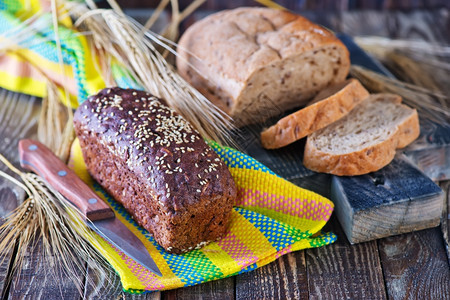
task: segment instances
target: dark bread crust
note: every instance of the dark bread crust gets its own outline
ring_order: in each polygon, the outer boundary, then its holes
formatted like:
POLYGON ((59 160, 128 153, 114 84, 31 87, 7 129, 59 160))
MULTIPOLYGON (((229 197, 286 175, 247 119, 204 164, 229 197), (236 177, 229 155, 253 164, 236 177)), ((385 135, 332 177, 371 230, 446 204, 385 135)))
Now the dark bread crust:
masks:
POLYGON ((91 97, 77 109, 74 119, 75 130, 80 142, 87 167, 92 176, 104 187, 106 191, 122 204, 138 223, 152 234, 157 242, 170 253, 183 253, 218 239, 225 233, 236 196, 236 187, 227 167, 194 129, 178 114, 163 104, 155 97, 145 92, 128 89, 112 88, 103 90, 91 97))

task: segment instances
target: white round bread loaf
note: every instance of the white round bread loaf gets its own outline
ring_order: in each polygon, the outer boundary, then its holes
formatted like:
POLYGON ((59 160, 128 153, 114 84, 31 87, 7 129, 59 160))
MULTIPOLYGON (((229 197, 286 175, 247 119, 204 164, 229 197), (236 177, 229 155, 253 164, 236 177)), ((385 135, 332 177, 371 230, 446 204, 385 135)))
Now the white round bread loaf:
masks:
POLYGON ((304 106, 306 102, 321 90, 330 85, 344 81, 348 73, 350 65, 349 53, 344 44, 326 29, 300 16, 284 11, 265 8, 240 8, 213 14, 195 23, 187 29, 179 41, 177 63, 178 72, 212 102, 231 116, 238 126, 262 121, 294 107, 304 106))
POLYGON ((398 148, 403 148, 419 137, 420 129, 417 111, 401 103, 401 97, 393 94, 372 94, 344 117, 322 129, 315 132, 307 137, 303 161, 304 166, 314 171, 344 176, 363 175, 380 169, 392 161, 398 148))

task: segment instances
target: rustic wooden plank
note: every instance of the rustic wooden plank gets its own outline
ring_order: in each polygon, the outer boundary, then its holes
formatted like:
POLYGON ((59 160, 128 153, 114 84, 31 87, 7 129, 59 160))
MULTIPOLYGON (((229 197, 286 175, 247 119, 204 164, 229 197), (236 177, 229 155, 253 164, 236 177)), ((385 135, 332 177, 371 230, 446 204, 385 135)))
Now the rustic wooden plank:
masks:
POLYGON ((311 299, 386 299, 382 270, 378 251, 376 241, 362 243, 355 245, 351 245, 347 240, 334 215, 331 220, 327 225, 325 230, 331 230, 338 235, 338 240, 333 244, 318 248, 310 249, 306 250, 306 262, 308 277, 309 295, 311 299))
POLYGON ((162 299, 168 300, 173 299, 184 299, 188 300, 193 299, 234 299, 234 277, 219 280, 207 282, 202 284, 163 292, 162 295, 162 299))
MULTIPOLYGON (((371 34, 395 38, 429 41, 430 45, 437 43, 448 44, 450 40, 450 16, 446 10, 435 10, 435 11, 393 12, 382 14, 375 12, 351 12, 343 14, 343 30, 348 33, 354 35, 364 35, 371 34), (356 24, 361 24, 361 26, 353 26, 356 24)), ((421 128, 421 133, 419 138, 413 143, 403 150, 413 163, 418 166, 426 175, 435 180, 450 179, 450 124, 445 125, 437 124, 424 118, 420 118, 421 128)), ((423 72, 431 72, 429 77, 432 81, 436 81, 437 86, 441 85, 443 95, 449 87, 445 74, 439 74, 438 70, 433 66, 428 66, 422 64, 424 68, 423 72), (439 75, 444 76, 439 79, 439 75)), ((386 64, 394 74, 399 75, 399 79, 407 82, 412 80, 409 73, 396 71, 397 66, 394 61, 387 59, 386 64)), ((408 57, 414 60, 414 56, 411 56, 407 53, 400 54, 408 57)))
POLYGON ((302 178, 295 178, 288 180, 298 186, 309 190, 317 193, 329 199, 331 198, 331 179, 333 175, 322 173, 316 173, 310 176, 302 178))
MULTIPOLYGON (((381 0, 376 1, 370 0, 347 1, 339 0, 340 1, 326 0, 321 1, 313 0, 306 0, 302 1, 294 0, 276 0, 277 3, 289 9, 299 11, 308 10, 312 10, 320 12, 334 10, 336 11, 362 9, 368 10, 369 9, 385 10, 392 9, 400 10, 423 9, 430 9, 444 7, 450 8, 448 1, 444 0, 435 0, 431 1, 427 0, 408 0, 399 1, 381 0)), ((257 1, 251 0, 228 1, 208 0, 201 7, 201 9, 206 9, 217 10, 233 8, 238 6, 251 6, 258 5, 257 1)), ((160 1, 119 0, 118 3, 123 7, 155 7, 160 1)), ((180 0, 179 3, 180 7, 185 7, 190 4, 193 0, 180 0)))
MULTIPOLYGON (((280 149, 272 150, 265 149, 261 146, 260 135, 262 128, 272 123, 273 120, 269 120, 263 124, 256 124, 247 126, 240 128, 238 133, 234 137, 238 150, 242 151, 263 164, 280 176, 288 180, 293 180, 297 178, 303 178, 316 174, 303 166, 302 159, 305 139, 303 139, 280 149)), ((277 109, 275 105, 273 109, 277 109)))
POLYGON ((450 268, 446 253, 443 244, 442 235, 439 228, 425 230, 383 239, 379 241, 379 248, 386 286, 387 292, 389 299, 450 299, 450 268))
MULTIPOLYGON (((12 281, 10 290, 8 295, 8 299, 80 299, 81 297, 82 291, 77 290, 73 282, 62 276, 56 276, 51 272, 54 270, 54 266, 50 264, 48 258, 44 258, 44 251, 42 248, 42 242, 39 241, 34 249, 30 249, 24 258, 24 264, 19 274, 15 273, 12 281)), ((78 274, 80 284, 84 281, 84 277, 82 273, 78 274)))
MULTIPOLYGON (((373 12, 349 13, 345 13, 343 18, 345 26, 343 30, 351 34, 358 35, 362 35, 366 26, 372 30, 376 30, 372 34, 396 38, 422 40, 429 42, 432 44, 438 42, 445 44, 449 43, 450 30, 447 25, 450 21, 450 17, 448 13, 442 10, 434 11, 402 13, 401 12, 381 14, 373 12), (362 21, 365 16, 367 17, 367 22, 363 22, 362 26, 354 27, 353 25, 362 21), (381 22, 389 25, 378 28, 373 24, 381 24, 381 22)), ((436 180, 450 178, 450 134, 450 124, 444 125, 440 125, 420 117, 421 129, 421 133, 419 138, 404 150, 404 152, 414 164, 418 166, 429 177, 436 180)), ((408 72, 395 72, 396 64, 388 59, 387 64, 396 75, 400 75, 399 80, 410 81, 408 72)), ((446 73, 442 79, 438 77, 440 73, 436 73, 435 67, 428 66, 424 71, 435 72, 429 75, 436 83, 443 82, 446 73)), ((449 85, 444 81, 442 91, 444 94, 449 85)), ((402 55, 410 56, 407 53, 402 55)))
MULTIPOLYGON (((36 131, 36 118, 39 111, 39 107, 38 100, 33 97, 26 97, 19 94, 0 89, 0 142, 0 153, 16 166, 20 166, 17 154, 17 146, 19 138, 28 137, 32 137, 36 131)), ((14 210, 23 199, 25 195, 24 191, 5 179, 0 178, 0 223, 3 223, 2 218, 14 210)), ((6 257, 0 257, 3 262, 0 266, 0 293, 3 297, 8 291, 7 281, 8 269, 13 253, 9 253, 6 257)), ((0 163, 0 170, 4 171, 14 176, 14 174, 7 169, 7 167, 0 163)))
MULTIPOLYGON (((0 153, 4 156, 17 167, 20 167, 17 147, 19 139, 28 138, 35 138, 37 129, 37 122, 40 110, 40 101, 36 97, 32 97, 4 90, 0 90, 0 139, 3 141, 0 145, 0 153)), ((36 299, 49 297, 54 298, 74 299, 79 298, 79 293, 72 282, 69 282, 67 278, 56 279, 50 276, 48 271, 53 267, 45 260, 40 260, 42 253, 40 246, 30 250, 24 261, 24 267, 19 276, 15 273, 8 275, 11 280, 11 286, 3 291, 5 298, 14 299, 22 298, 36 299)), ((18 205, 25 198, 25 193, 19 188, 8 182, 0 179, 0 211, 3 215, 18 205)), ((0 269, 0 278, 3 277, 2 283, 6 282, 6 270, 3 265, 0 269)), ((5 169, 2 164, 0 168, 5 169)), ((8 258, 5 263, 9 262, 8 258)))
POLYGON ((92 281, 90 284, 86 282, 86 288, 84 298, 89 299, 127 299, 131 300, 136 299, 146 299, 150 300, 167 299, 192 299, 196 298, 209 299, 232 299, 234 296, 234 278, 232 277, 206 283, 194 286, 167 291, 161 292, 155 292, 140 294, 131 294, 123 291, 122 285, 120 281, 120 277, 112 271, 107 278, 98 278, 92 274, 92 270, 88 267, 87 279, 92 281))
POLYGON ((250 272, 241 274, 236 277, 236 299, 308 299, 308 288, 305 255, 304 250, 292 253, 286 254, 275 261, 267 265, 250 272))
MULTIPOLYGON (((333 192, 331 196, 336 205, 336 212, 351 243, 357 243, 406 232, 437 226, 440 220, 442 207, 441 194, 439 187, 405 160, 396 158, 391 164, 379 171, 369 175, 352 177, 332 177, 333 192), (386 185, 375 182, 375 178, 386 180, 386 185), (424 207, 427 207, 426 214, 422 213, 424 207), (403 171, 399 177, 399 169, 403 171)), ((302 165, 302 156, 304 144, 304 139, 278 150, 266 150, 261 147, 259 137, 261 129, 274 121, 270 119, 264 124, 252 125, 241 128, 236 139, 240 149, 261 162, 281 176, 295 183, 305 187, 314 185, 307 183, 316 181, 321 183, 316 187, 323 188, 326 184, 327 178, 323 178, 323 182, 317 181, 313 173, 302 165)), ((349 48, 351 55, 352 63, 359 63, 365 66, 369 66, 381 72, 385 71, 352 42, 346 35, 340 36, 349 48)), ((434 146, 427 152, 434 156, 434 146)), ((280 114, 281 111, 275 104, 272 109, 278 110, 280 114)), ((312 189, 323 195, 324 191, 312 189)))
POLYGON ((448 22, 450 17, 448 11, 444 10, 420 11, 404 12, 394 11, 381 13, 377 11, 354 11, 342 13, 342 32, 346 33, 353 36, 366 36, 370 35, 394 38, 422 40, 432 42, 448 43, 450 39, 448 22))
MULTIPOLYGON (((353 261, 359 259, 364 259, 364 257, 360 258, 354 258, 350 256, 353 255, 361 255, 360 252, 366 253, 364 254, 368 256, 370 255, 368 254, 368 253, 373 254, 376 252, 372 251, 367 252, 369 251, 365 248, 369 248, 373 250, 374 247, 368 247, 363 245, 373 245, 373 243, 365 243, 363 244, 351 247, 353 250, 348 251, 348 250, 349 249, 344 247, 340 249, 343 252, 349 251, 344 255, 341 254, 340 257, 344 256, 348 259, 347 260, 345 267, 346 268, 342 270, 343 275, 344 274, 349 270, 353 270, 354 266, 350 263, 348 262, 353 261), (363 250, 365 251, 361 251, 361 248, 365 249, 363 250), (351 259, 348 258, 350 257, 351 259)), ((314 251, 327 249, 329 246, 320 249, 308 250, 309 255, 307 255, 308 262, 312 264, 311 265, 307 265, 313 270, 320 267, 321 266, 317 266, 322 263, 323 264, 326 262, 320 252, 317 256, 314 251), (314 263, 315 258, 316 259, 320 260, 319 261, 314 263)), ((312 298, 317 297, 317 295, 321 294, 315 290, 317 289, 321 289, 320 285, 314 286, 316 285, 312 285, 310 289, 316 293, 311 292, 312 298)), ((356 283, 352 283, 351 279, 351 275, 349 277, 341 280, 340 282, 346 282, 348 286, 345 288, 355 288, 351 285, 358 284, 356 283)), ((361 294, 356 291, 352 290, 352 291, 346 293, 342 293, 339 295, 353 295, 353 294, 357 296, 361 294)), ((370 293, 368 297, 373 298, 377 298, 378 293, 374 293, 375 297, 373 297, 370 293)), ((336 273, 332 274, 337 277, 338 276, 342 276, 342 274, 336 273)), ((314 284, 318 282, 314 280, 310 281, 314 284)), ((248 282, 248 285, 253 285, 251 284, 255 282, 248 282)), ((329 289, 330 289, 330 285, 324 285, 329 289)), ((332 295, 336 295, 338 293, 329 293, 332 295)), ((197 287, 201 288, 200 287, 204 288, 204 285, 202 285, 197 287)), ((266 279, 268 280, 272 280, 270 277, 266 279)), ((361 282, 360 277, 356 276, 361 282)), ((374 284, 375 286, 377 282, 375 280, 374 284)), ((272 264, 277 264, 277 261, 272 264)), ((339 281, 335 278, 334 279, 335 281, 339 281)), ((351 246, 346 245, 346 247, 350 247, 351 246)), ((320 275, 321 274, 316 274, 316 276, 320 275)), ((281 258, 285 260, 285 257, 281 258)), ((116 294, 119 296, 120 294, 121 293, 116 294)), ((327 274, 330 276, 329 272, 327 274)), ((342 236, 340 235, 341 236, 341 240, 342 240, 342 236)), ((145 295, 146 298, 148 296, 146 295, 145 295)), ((129 297, 133 297, 135 296, 131 296, 129 297)), ((98 298, 102 298, 104 297, 100 297, 98 298)), ((357 298, 359 297, 355 297, 353 298, 357 298)), ((309 267, 308 270, 310 270, 309 267)), ((128 297, 128 295, 125 296, 128 297)), ((257 270, 258 271, 261 269, 257 270)), ((311 271, 310 274, 311 276, 311 271)), ((242 276, 244 275, 239 275, 242 276)), ((326 295, 328 294, 323 294, 326 295)))
POLYGON ((441 228, 442 234, 444 241, 444 245, 446 252, 448 261, 450 267, 450 211, 450 181, 446 181, 442 183, 441 182, 441 187, 445 194, 444 201, 444 207, 442 215, 441 224, 441 228))
POLYGON ((5 256, 0 256, 0 299, 4 299, 9 290, 10 284, 8 280, 9 266, 11 262, 11 259, 13 255, 12 250, 9 254, 8 252, 5 256))
POLYGON ((99 278, 93 275, 92 269, 88 267, 86 279, 91 281, 85 284, 86 288, 83 297, 85 299, 97 299, 101 300, 106 299, 118 299, 135 300, 133 299, 157 300, 161 299, 161 293, 157 292, 141 294, 134 294, 128 293, 123 291, 122 285, 120 281, 120 277, 110 268, 111 273, 109 273, 107 277, 103 278, 99 278))
POLYGON ((401 158, 397 158, 387 166, 376 172, 367 175, 350 177, 333 177, 331 186, 332 198, 336 205, 336 213, 347 237, 351 243, 356 243, 432 227, 438 226, 441 218, 443 202, 443 194, 441 189, 432 181, 417 169, 401 158))
MULTIPOLYGON (((11 184, 3 179, 4 178, 0 178, 0 225, 4 223, 2 218, 14 210, 17 206, 20 199, 23 199, 23 192, 19 193, 11 186, 7 186, 11 184)), ((9 288, 8 274, 11 261, 14 258, 12 250, 10 252, 0 257, 0 299, 4 298, 8 292, 9 288)), ((4 166, 0 166, 1 171, 6 171, 4 166)))
MULTIPOLYGON (((161 294, 160 292, 156 292, 141 294, 132 294, 124 292, 122 292, 120 299, 127 300, 144 300, 142 299, 149 300, 157 300, 161 299, 161 294)), ((106 299, 103 296, 98 299, 106 299)))
MULTIPOLYGON (((20 139, 28 137, 34 137, 37 130, 37 121, 40 108, 38 98, 14 93, 0 88, 0 141, 0 153, 16 167, 20 167, 17 146, 20 139)), ((24 191, 5 179, 0 178, 0 190, 3 198, 0 204, 0 218, 13 210, 23 199, 25 195, 24 191)), ((0 163, 0 169, 14 176, 14 174, 8 170, 6 166, 0 163)))
POLYGON ((293 11, 299 14, 314 22, 323 26, 335 32, 342 32, 342 11, 336 10, 327 10, 329 11, 324 11, 320 13, 313 11, 293 11))
MULTIPOLYGON (((433 227, 439 225, 442 208, 442 193, 438 186, 422 173, 417 170, 399 154, 388 166, 376 172, 362 176, 344 177, 332 177, 332 194, 331 199, 336 203, 336 213, 350 242, 355 243, 372 240, 401 233, 433 227)), ((386 70, 369 57, 346 35, 339 36, 349 48, 352 64, 358 64, 378 72, 386 74, 386 70)), ((428 142, 424 150, 427 156, 435 157, 436 146, 439 141, 435 143, 428 142)), ((433 131, 432 134, 439 135, 441 131, 433 131)))
POLYGON ((442 180, 446 180, 450 179, 450 123, 444 124, 437 124, 427 119, 421 118, 419 114, 421 130, 419 138, 407 147, 403 151, 410 161, 423 171, 428 176, 435 181, 442 180))
MULTIPOLYGON (((23 199, 23 191, 20 192, 12 186, 8 186, 12 184, 11 183, 2 178, 0 181, 0 216, 5 216, 16 208, 18 203, 18 199, 23 199)), ((0 169, 3 171, 8 171, 2 166, 0 169)), ((0 224, 3 223, 1 220, 0 224)))

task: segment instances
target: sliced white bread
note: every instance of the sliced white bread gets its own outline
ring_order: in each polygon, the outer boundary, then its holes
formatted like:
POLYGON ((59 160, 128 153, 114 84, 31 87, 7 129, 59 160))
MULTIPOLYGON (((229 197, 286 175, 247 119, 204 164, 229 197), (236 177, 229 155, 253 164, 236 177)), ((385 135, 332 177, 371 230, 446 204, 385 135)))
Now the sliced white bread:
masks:
POLYGON ((314 98, 312 104, 279 120, 276 124, 264 130, 261 134, 261 143, 264 148, 269 149, 274 149, 282 147, 292 143, 330 124, 343 117, 357 105, 369 96, 368 91, 355 79, 350 79, 325 89, 314 98))
POLYGON ((420 131, 417 111, 401 103, 401 97, 393 94, 373 94, 357 106, 346 116, 324 128, 315 132, 308 136, 305 148, 303 163, 308 168, 314 171, 346 176, 360 175, 376 171, 390 163, 395 155, 396 149, 405 147, 419 136, 420 131))

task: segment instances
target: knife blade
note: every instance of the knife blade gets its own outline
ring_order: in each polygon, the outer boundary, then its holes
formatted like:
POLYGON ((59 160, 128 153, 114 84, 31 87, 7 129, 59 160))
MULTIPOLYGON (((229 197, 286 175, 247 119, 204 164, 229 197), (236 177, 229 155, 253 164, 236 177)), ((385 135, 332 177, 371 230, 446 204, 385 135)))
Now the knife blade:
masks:
POLYGON ((120 220, 116 218, 113 210, 85 183, 55 155, 44 145, 37 141, 27 139, 19 141, 19 148, 20 162, 22 167, 32 171, 39 175, 56 190, 79 209, 88 226, 124 253, 150 271, 161 277, 161 272, 143 244, 140 239, 125 226, 120 220))

